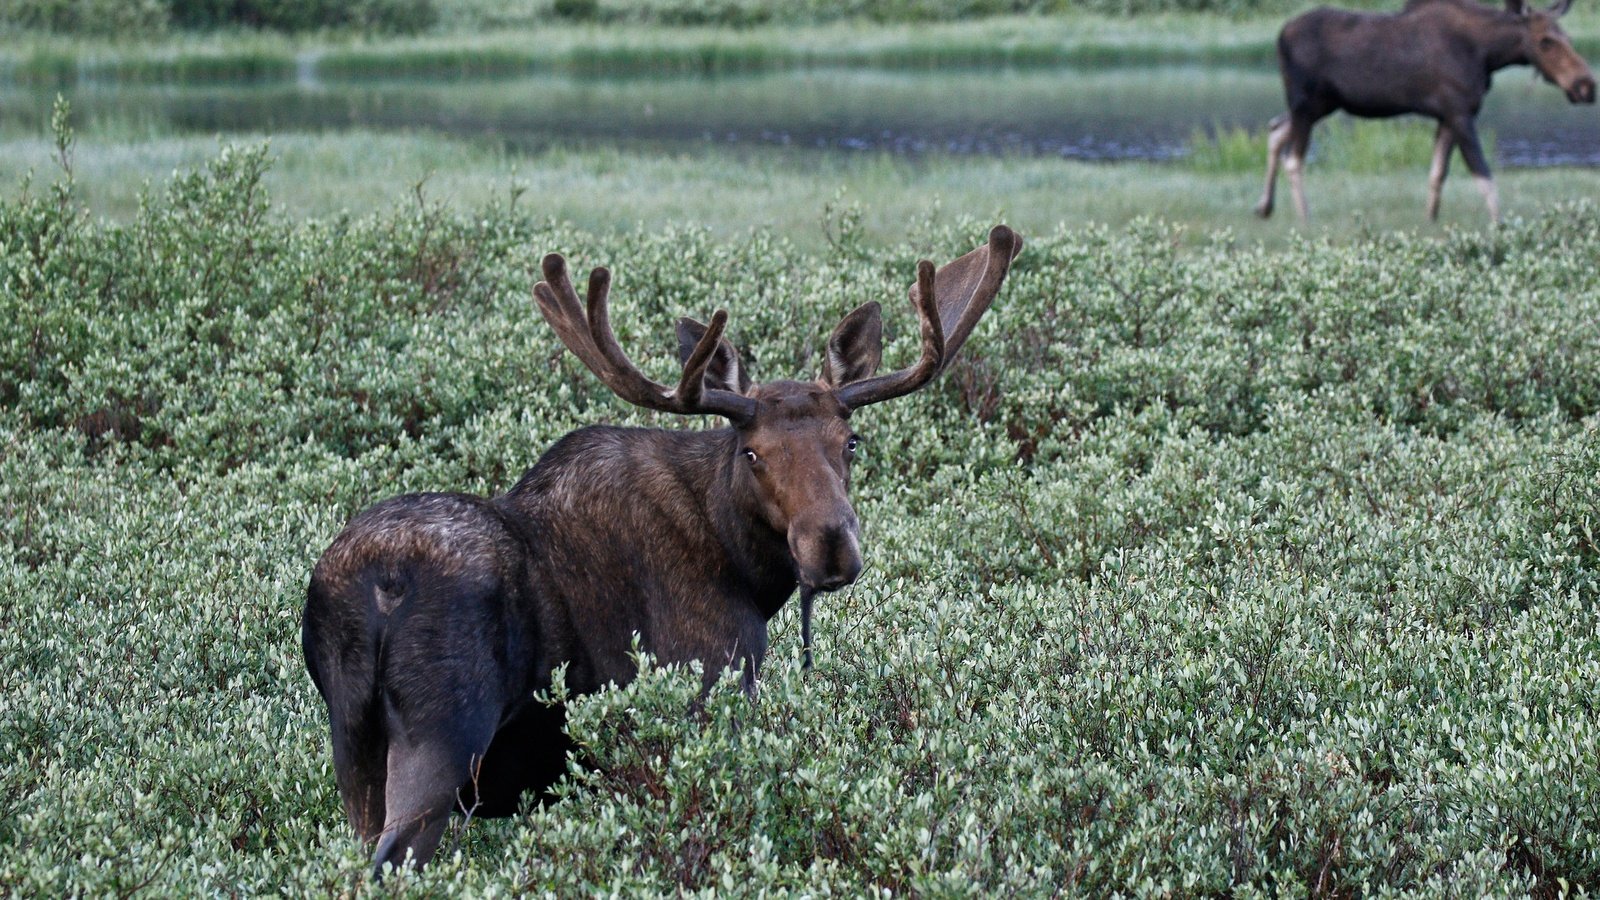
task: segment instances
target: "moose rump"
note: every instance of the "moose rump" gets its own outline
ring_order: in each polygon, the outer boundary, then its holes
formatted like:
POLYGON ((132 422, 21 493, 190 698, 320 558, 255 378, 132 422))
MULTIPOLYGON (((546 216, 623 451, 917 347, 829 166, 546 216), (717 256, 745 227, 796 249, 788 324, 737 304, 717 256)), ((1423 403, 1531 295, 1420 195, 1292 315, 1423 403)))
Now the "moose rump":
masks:
POLYGON ((329 710, 335 770, 347 817, 363 841, 378 841, 375 863, 401 864, 408 848, 418 857, 432 855, 452 810, 484 818, 515 814, 524 791, 543 791, 563 772, 567 748, 560 710, 534 701, 534 693, 549 686, 549 676, 527 568, 529 539, 520 523, 483 498, 441 493, 398 496, 364 511, 336 538, 312 572, 301 635, 308 669, 329 710))

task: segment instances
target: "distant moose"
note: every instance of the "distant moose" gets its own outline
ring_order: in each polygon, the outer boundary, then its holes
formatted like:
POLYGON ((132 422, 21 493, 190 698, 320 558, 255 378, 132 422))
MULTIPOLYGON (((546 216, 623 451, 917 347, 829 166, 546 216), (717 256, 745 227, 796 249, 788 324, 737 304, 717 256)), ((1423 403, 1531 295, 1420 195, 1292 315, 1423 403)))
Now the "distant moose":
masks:
POLYGON ((613 392, 632 404, 666 413, 720 415, 729 427, 707 431, 589 426, 562 437, 506 494, 489 499, 458 493, 410 494, 382 502, 356 516, 326 550, 312 572, 301 630, 306 664, 329 710, 336 779, 349 822, 375 849, 375 875, 387 864, 425 864, 435 852, 452 809, 480 817, 513 815, 523 794, 546 790, 565 770, 564 710, 535 699, 564 663, 568 690, 583 694, 634 678, 633 639, 663 663, 701 662, 707 687, 730 667, 741 670, 744 689, 753 695, 768 642, 768 622, 800 586, 807 644, 811 596, 852 584, 863 568, 859 523, 848 496, 850 466, 862 443, 849 421, 855 409, 916 392, 946 368, 998 292, 1023 241, 1006 226, 994 227, 986 244, 940 268, 921 260, 910 296, 920 322, 920 355, 910 367, 879 376, 883 326, 878 302, 868 302, 844 317, 827 341, 818 379, 753 384, 733 345, 723 338, 727 312, 718 310, 706 326, 685 317, 675 329, 683 372, 673 388, 652 381, 623 353, 608 320, 609 271, 593 269, 584 301, 577 297, 561 255, 547 255, 535 293, 540 309, 566 347, 613 392))
POLYGON ((1494 221, 1499 221, 1499 198, 1474 123, 1495 72, 1510 65, 1531 64, 1544 79, 1562 88, 1571 103, 1594 103, 1596 87, 1592 72, 1555 21, 1568 10, 1573 0, 1559 0, 1550 10, 1531 9, 1524 0, 1507 0, 1503 10, 1466 0, 1411 0, 1401 12, 1389 15, 1319 7, 1290 20, 1282 30, 1276 46, 1289 110, 1272 121, 1269 131, 1265 190, 1255 209, 1261 217, 1271 216, 1280 161, 1287 167, 1298 215, 1307 218, 1302 171, 1312 128, 1319 120, 1341 109, 1357 116, 1379 118, 1414 113, 1438 120, 1429 183, 1428 216, 1436 220, 1451 150, 1458 146, 1494 221))

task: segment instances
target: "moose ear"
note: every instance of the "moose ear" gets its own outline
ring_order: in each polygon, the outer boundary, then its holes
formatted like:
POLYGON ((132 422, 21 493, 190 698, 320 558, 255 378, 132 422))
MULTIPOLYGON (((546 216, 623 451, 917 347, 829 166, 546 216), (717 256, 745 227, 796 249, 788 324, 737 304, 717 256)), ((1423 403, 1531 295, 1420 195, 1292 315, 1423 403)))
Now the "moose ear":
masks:
MULTIPOLYGON (((732 344, 724 337, 719 340, 706 369, 703 381, 707 388, 725 390, 740 394, 746 394, 753 383, 732 344)), ((688 317, 682 317, 676 325, 675 332, 678 340, 680 363, 686 363, 700 340, 706 334, 707 326, 688 317)))
POLYGON ((1506 11, 1515 15, 1524 16, 1529 13, 1529 8, 1526 0, 1505 0, 1505 7, 1506 11))
POLYGON ((1551 17, 1558 18, 1562 17, 1570 10, 1573 0, 1557 0, 1547 12, 1551 17))
POLYGON ((880 303, 873 301, 862 305, 846 316, 836 327, 827 342, 826 353, 819 381, 828 387, 837 388, 872 376, 880 364, 882 353, 882 324, 880 303))

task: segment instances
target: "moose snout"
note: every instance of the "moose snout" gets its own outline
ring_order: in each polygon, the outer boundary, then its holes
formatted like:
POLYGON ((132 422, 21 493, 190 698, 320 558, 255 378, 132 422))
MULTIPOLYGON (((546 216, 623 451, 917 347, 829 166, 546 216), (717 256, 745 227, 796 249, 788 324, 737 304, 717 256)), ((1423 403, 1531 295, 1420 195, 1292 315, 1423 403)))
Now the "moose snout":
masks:
POLYGON ((1594 78, 1585 76, 1576 80, 1567 91, 1570 102, 1577 104, 1594 104, 1596 97, 1596 83, 1594 78))
POLYGON ((860 547, 859 524, 853 513, 827 523, 808 528, 792 528, 790 536, 791 549, 797 565, 799 580, 807 587, 823 591, 833 591, 853 583, 864 567, 860 547))

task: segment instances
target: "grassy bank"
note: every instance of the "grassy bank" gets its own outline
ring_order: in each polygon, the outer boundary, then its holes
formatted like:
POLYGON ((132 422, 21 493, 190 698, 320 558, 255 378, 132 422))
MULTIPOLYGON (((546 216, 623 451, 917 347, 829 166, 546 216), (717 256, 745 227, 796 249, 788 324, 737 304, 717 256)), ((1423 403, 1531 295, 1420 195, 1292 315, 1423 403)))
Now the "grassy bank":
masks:
MULTIPOLYGON (((1363 234, 1393 230, 1439 235, 1444 227, 1483 228, 1487 217, 1469 178, 1460 175, 1448 182, 1439 226, 1424 219, 1428 149, 1418 154, 1394 128, 1369 130, 1330 128, 1324 156, 1307 170, 1313 220, 1303 227, 1287 214, 1263 223, 1249 213, 1261 189, 1262 142, 1235 147, 1222 158, 1202 155, 1192 162, 1093 164, 1053 159, 820 155, 779 151, 667 153, 599 148, 509 154, 472 142, 422 135, 356 133, 259 137, 274 161, 264 176, 278 216, 292 218, 369 214, 415 203, 415 187, 430 202, 463 214, 493 202, 509 203, 535 217, 558 219, 595 232, 661 231, 678 222, 696 222, 727 239, 765 228, 814 250, 845 217, 874 242, 896 243, 953 211, 977 217, 1001 216, 1032 234, 1094 222, 1119 226, 1156 212, 1198 241, 1221 227, 1245 244, 1280 246, 1308 237, 1347 242, 1363 234)), ((82 199, 94 214, 126 223, 174 170, 199 166, 219 149, 214 139, 122 136, 115 139, 81 138, 75 155, 82 199)), ((1567 197, 1600 195, 1600 173, 1579 169, 1503 170, 1498 179, 1509 219, 1531 219, 1567 197)), ((0 185, 14 191, 31 170, 39 183, 51 176, 50 144, 41 138, 0 140, 0 185)), ((1412 125, 1425 143, 1428 129, 1412 125)))
POLYGON ((775 232, 735 238, 691 224, 608 230, 548 220, 536 196, 463 209, 407 202, 367 217, 276 216, 263 153, 230 150, 155 186, 143 208, 115 224, 81 214, 77 192, 96 178, 0 197, 0 709, 0 894, 252 894, 741 893, 754 886, 806 894, 1526 895, 1600 886, 1600 615, 1600 437, 1600 208, 1560 205, 1496 232, 1391 233, 1252 250, 1226 238, 1188 243, 1167 226, 1035 228, 995 308, 937 387, 855 417, 870 442, 855 481, 870 566, 857 586, 818 602, 818 669, 801 673, 793 611, 779 614, 759 703, 719 690, 702 720, 684 717, 699 678, 670 670, 575 705, 571 729, 592 765, 574 773, 560 803, 451 835, 435 869, 374 887, 338 809, 322 710, 299 659, 297 620, 309 566, 350 513, 403 490, 503 490, 559 433, 588 422, 684 424, 624 407, 563 353, 528 299, 534 261, 549 249, 616 272, 614 322, 647 371, 670 372, 674 316, 728 305, 734 338, 763 378, 810 373, 825 329, 855 303, 881 298, 890 314, 890 362, 908 358, 916 339, 903 298, 917 256, 947 259, 982 240, 987 206, 931 214, 910 238, 880 238, 840 220, 829 243, 806 248, 775 232))
POLYGON ((450 33, 404 38, 368 39, 357 36, 175 35, 158 40, 86 41, 44 36, 10 42, 0 53, 0 77, 31 83, 60 84, 96 79, 155 81, 292 78, 305 75, 327 78, 387 76, 474 76, 550 71, 579 74, 706 73, 828 65, 915 67, 966 65, 1055 65, 1206 61, 1256 64, 1272 60, 1273 19, 1241 23, 1215 16, 1163 15, 1141 20, 1080 15, 1054 18, 996 18, 970 22, 909 24, 833 23, 828 25, 748 28, 551 25, 465 34, 450 33))
MULTIPOLYGON (((1098 66, 1196 63, 1275 67, 1274 41, 1285 15, 1228 16, 1166 12, 1133 18, 1079 13, 1048 16, 1005 16, 958 22, 886 23, 853 21, 811 25, 730 27, 573 24, 547 21, 465 32, 447 31, 408 37, 370 37, 358 35, 172 34, 153 39, 71 39, 46 35, 20 35, 0 46, 0 80, 58 86, 97 80, 201 83, 222 80, 255 81, 389 77, 478 77, 538 72, 590 75, 725 73, 825 66, 917 68, 1028 66, 1098 66)), ((1600 11, 1578 9, 1562 21, 1578 49, 1591 59, 1600 58, 1600 11)))

